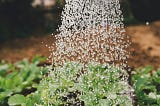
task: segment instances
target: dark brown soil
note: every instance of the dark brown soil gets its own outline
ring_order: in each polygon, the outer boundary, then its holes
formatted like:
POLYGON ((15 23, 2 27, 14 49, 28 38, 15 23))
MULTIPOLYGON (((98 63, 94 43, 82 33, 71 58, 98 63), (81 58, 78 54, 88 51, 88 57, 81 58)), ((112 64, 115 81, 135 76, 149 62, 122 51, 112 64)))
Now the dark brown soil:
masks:
MULTIPOLYGON (((151 65, 155 67, 156 68, 160 66, 160 22, 155 22, 147 26, 145 25, 130 26, 126 27, 126 34, 130 36, 132 41, 131 50, 131 55, 129 61, 128 59, 128 63, 130 66, 137 67, 143 67, 149 65, 151 65)), ((24 59, 22 58, 27 58, 31 59, 33 56, 37 55, 44 56, 48 57, 50 54, 49 49, 45 46, 47 45, 45 44, 50 45, 56 40, 50 35, 45 35, 47 36, 39 37, 34 37, 23 39, 18 39, 6 42, 0 45, 0 60, 5 60, 9 62, 14 62, 24 59)))
POLYGON ((30 59, 36 55, 44 56, 49 57, 50 53, 48 47, 45 46, 50 45, 54 42, 54 40, 52 36, 47 35, 43 37, 34 37, 22 39, 18 39, 6 42, 0 45, 0 60, 4 60, 10 62, 14 62, 19 61, 25 58, 29 58, 30 59))
POLYGON ((160 65, 160 32, 159 34, 160 26, 160 22, 155 22, 153 23, 152 23, 148 26, 144 25, 132 26, 127 27, 126 29, 126 33, 130 36, 131 36, 132 43, 131 48, 131 57, 129 61, 129 65, 132 66, 137 67, 141 67, 149 65, 154 66, 156 68, 158 68, 160 65))

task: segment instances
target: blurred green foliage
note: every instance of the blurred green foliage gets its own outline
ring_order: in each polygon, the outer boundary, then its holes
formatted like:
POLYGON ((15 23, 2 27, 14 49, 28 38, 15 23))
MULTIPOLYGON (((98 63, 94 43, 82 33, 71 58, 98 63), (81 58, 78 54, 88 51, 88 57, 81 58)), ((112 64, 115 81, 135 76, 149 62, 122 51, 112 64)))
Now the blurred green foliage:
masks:
POLYGON ((128 97, 129 95, 121 92, 128 90, 129 89, 126 81, 120 80, 120 76, 123 72, 124 77, 127 73, 126 72, 121 70, 117 68, 113 68, 112 66, 104 66, 92 64, 89 64, 86 70, 82 70, 82 66, 80 64, 76 63, 67 63, 62 67, 55 67, 53 72, 52 72, 42 80, 38 87, 38 90, 34 93, 30 94, 25 97, 22 95, 15 95, 10 97, 8 103, 13 106, 25 104, 25 106, 32 106, 34 102, 37 106, 67 106, 65 105, 74 106, 107 106, 112 105, 127 106, 132 106, 132 102, 128 97), (82 75, 81 71, 85 71, 82 75), (32 105, 27 104, 32 103, 32 105))
MULTIPOLYGON (((51 71, 52 67, 51 66, 47 67, 41 67, 37 65, 42 61, 46 59, 36 56, 32 59, 31 63, 26 59, 17 63, 13 64, 2 62, 0 64, 0 106, 6 106, 10 105, 14 106, 21 105, 28 106, 32 106, 36 103, 39 106, 47 106, 47 103, 54 104, 63 104, 80 103, 85 104, 100 105, 108 103, 111 104, 115 104, 114 100, 119 101, 118 103, 122 104, 124 103, 131 104, 126 97, 126 95, 121 94, 117 93, 119 92, 127 87, 125 83, 121 84, 120 75, 127 75, 126 72, 110 66, 106 66, 106 67, 98 65, 89 64, 84 73, 81 69, 82 69, 81 64, 71 63, 67 63, 62 67, 55 67, 53 71, 51 71), (76 96, 78 99, 73 98, 76 96), (83 72, 83 75, 79 74, 83 72), (111 96, 105 96, 109 94, 111 96), (111 98, 108 101, 107 98, 111 98)), ((144 106, 160 106, 160 69, 153 71, 153 68, 150 66, 143 68, 139 68, 131 73, 133 73, 131 77, 132 82, 135 92, 136 96, 135 101, 135 105, 144 106)))
POLYGON ((156 71, 151 71, 154 69, 150 66, 149 66, 145 68, 140 68, 136 70, 132 77, 133 86, 135 90, 136 98, 136 100, 137 104, 135 105, 142 106, 160 106, 160 69, 159 69, 156 71))
MULTIPOLYGON (((32 63, 29 63, 27 59, 24 59, 23 61, 15 63, 16 64, 12 64, 2 63, 0 65, 0 106, 7 106, 7 102, 9 97, 16 94, 22 94, 26 95, 29 92, 35 91, 37 87, 36 87, 39 82, 42 78, 45 73, 47 73, 48 69, 43 67, 39 67, 37 66, 44 58, 37 56, 32 59, 32 63)), ((21 100, 22 99, 18 100, 21 101, 21 100)))

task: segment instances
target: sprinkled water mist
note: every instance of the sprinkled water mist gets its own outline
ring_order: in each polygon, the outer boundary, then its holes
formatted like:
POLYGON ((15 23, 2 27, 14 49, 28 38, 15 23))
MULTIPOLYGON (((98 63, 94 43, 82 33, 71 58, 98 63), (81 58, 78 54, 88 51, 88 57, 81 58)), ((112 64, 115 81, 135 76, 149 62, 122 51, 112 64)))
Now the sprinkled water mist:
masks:
POLYGON ((62 13, 62 23, 58 30, 59 34, 55 35, 56 41, 52 51, 54 67, 54 71, 51 71, 49 75, 53 82, 50 82, 47 89, 49 94, 42 100, 46 102, 46 98, 57 98, 52 100, 47 99, 47 104, 68 104, 66 106, 73 106, 76 104, 75 106, 88 106, 92 104, 96 106, 123 105, 132 106, 131 88, 127 81, 128 79, 128 73, 122 68, 126 67, 127 63, 128 54, 127 50, 130 43, 128 36, 125 35, 122 12, 121 13, 120 7, 119 0, 66 0, 66 4, 62 13), (70 97, 70 94, 77 95, 73 98, 70 97), (64 100, 60 98, 66 98, 64 100))
POLYGON ((129 41, 127 37, 124 33, 125 32, 123 22, 122 24, 123 18, 121 14, 122 14, 120 7, 119 0, 66 0, 66 4, 62 13, 62 24, 59 28, 58 30, 60 33, 56 35, 55 34, 56 40, 56 49, 53 50, 53 61, 55 64, 62 65, 66 62, 69 61, 74 61, 79 62, 84 64, 84 65, 91 62, 102 63, 100 64, 112 63, 124 67, 126 66, 126 60, 128 56, 128 52, 126 50, 129 44, 129 41))

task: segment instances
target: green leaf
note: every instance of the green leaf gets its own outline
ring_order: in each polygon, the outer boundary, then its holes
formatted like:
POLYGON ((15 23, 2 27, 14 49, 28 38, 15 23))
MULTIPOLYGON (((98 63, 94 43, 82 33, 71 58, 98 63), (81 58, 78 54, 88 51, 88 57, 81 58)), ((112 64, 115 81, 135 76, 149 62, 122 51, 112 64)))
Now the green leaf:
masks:
POLYGON ((106 106, 107 104, 110 105, 112 104, 108 104, 107 100, 106 99, 102 99, 100 100, 99 101, 99 105, 102 106, 106 106))
POLYGON ((6 74, 7 70, 9 67, 9 65, 7 64, 3 65, 1 65, 0 68, 0 76, 4 76, 6 74))
POLYGON ((157 71, 158 76, 160 76, 160 67, 157 71))
POLYGON ((27 96, 27 98, 30 98, 31 99, 33 103, 39 103, 41 100, 41 94, 36 92, 34 93, 33 93, 27 96))
POLYGON ((143 73, 146 74, 152 71, 153 67, 152 66, 148 66, 144 69, 143 73))
POLYGON ((148 82, 148 79, 144 78, 141 78, 137 79, 137 80, 134 86, 136 90, 136 91, 140 90, 143 85, 147 82, 148 82))
POLYGON ((12 89, 14 87, 14 83, 13 83, 12 79, 6 79, 5 81, 5 85, 6 89, 12 89))
POLYGON ((16 106, 16 105, 27 106, 26 104, 27 104, 26 102, 26 98, 22 95, 17 94, 9 98, 8 103, 9 105, 16 106))
POLYGON ((0 92, 0 101, 1 101, 7 97, 11 96, 11 95, 13 92, 9 90, 2 92, 0 92))
POLYGON ((34 102, 29 98, 27 98, 26 101, 26 106, 34 106, 34 102))
POLYGON ((37 64, 38 64, 43 61, 47 59, 44 57, 43 57, 36 55, 34 58, 33 56, 32 63, 37 64))

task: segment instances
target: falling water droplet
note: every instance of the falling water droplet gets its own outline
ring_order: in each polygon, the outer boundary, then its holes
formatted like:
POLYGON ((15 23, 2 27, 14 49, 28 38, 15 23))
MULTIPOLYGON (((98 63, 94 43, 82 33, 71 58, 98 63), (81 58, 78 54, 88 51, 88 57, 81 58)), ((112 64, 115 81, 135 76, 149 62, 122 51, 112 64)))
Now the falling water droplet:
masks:
POLYGON ((147 20, 146 25, 148 26, 150 24, 147 20))
MULTIPOLYGON (((124 34, 125 31, 123 21, 122 23, 123 18, 122 13, 120 9, 120 5, 119 0, 66 0, 66 4, 62 13, 62 21, 61 25, 58 30, 59 34, 55 35, 56 40, 55 45, 56 45, 56 49, 54 49, 52 53, 53 53, 52 57, 55 61, 54 65, 55 64, 62 66, 67 62, 80 62, 82 65, 82 67, 86 67, 87 64, 92 62, 95 64, 100 64, 104 65, 108 64, 122 68, 127 67, 126 62, 129 54, 127 50, 130 44, 130 41, 128 36, 124 34)), ((121 82, 126 81, 127 77, 122 75, 121 82)), ((111 98, 115 99, 117 95, 111 95, 110 99, 111 98)), ((106 77, 102 77, 98 74, 97 73, 97 77, 100 77, 102 80, 106 77)), ((108 83, 112 83, 115 82, 110 79, 111 78, 106 79, 111 82, 108 83)), ((81 85, 82 89, 87 89, 85 85, 81 85)), ((88 83, 90 87, 92 83, 93 82, 85 82, 88 83)), ((91 73, 87 73, 86 71, 86 74, 93 74, 91 73)), ((109 72, 112 70, 106 70, 109 72)), ((150 23, 146 23, 146 25, 149 24, 150 23)), ((80 74, 85 74, 81 72, 80 74)), ((92 91, 95 92, 95 90, 92 91)))
POLYGON ((94 1, 89 0, 83 1, 85 0, 66 0, 66 4, 63 12, 62 13, 62 24, 59 28, 59 34, 55 35, 56 39, 56 50, 53 54, 53 58, 57 58, 56 56, 62 60, 58 61, 64 64, 62 61, 64 60, 68 61, 80 61, 85 64, 90 62, 94 60, 102 64, 107 64, 105 63, 109 60, 116 63, 117 64, 123 62, 127 57, 128 56, 126 50, 125 50, 129 45, 127 38, 123 33, 125 32, 124 27, 122 20, 123 18, 121 14, 119 0, 92 0, 94 1), (103 45, 110 47, 110 48, 100 48, 104 46, 103 45), (119 40, 118 40, 119 38, 123 39, 127 39, 123 41, 119 40), (73 57, 72 60, 71 60, 71 56, 73 57), (81 54, 79 55, 74 55, 76 54, 81 54), (124 45, 125 43, 125 47, 124 49, 124 45), (66 55, 63 54, 68 54, 66 55), (120 61, 118 62, 115 61, 120 61))

